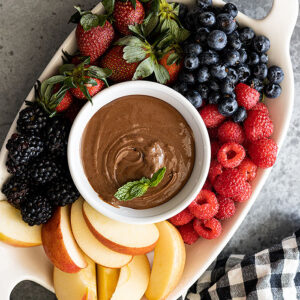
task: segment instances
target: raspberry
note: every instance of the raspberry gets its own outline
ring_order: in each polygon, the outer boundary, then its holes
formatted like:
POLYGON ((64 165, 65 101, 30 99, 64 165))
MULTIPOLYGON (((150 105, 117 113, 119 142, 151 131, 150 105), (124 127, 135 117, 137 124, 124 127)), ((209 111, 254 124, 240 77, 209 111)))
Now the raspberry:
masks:
POLYGON ((248 116, 244 123, 245 134, 248 140, 253 141, 258 140, 262 138, 270 137, 273 133, 273 124, 269 116, 263 112, 258 110, 253 110, 255 111, 250 111, 248 112, 248 116))
POLYGON ((246 110, 248 110, 252 108, 257 104, 259 100, 260 94, 258 91, 243 83, 240 83, 235 87, 236 99, 239 105, 245 107, 246 110))
POLYGON ((211 190, 212 189, 212 185, 208 179, 207 179, 204 184, 202 188, 202 189, 207 190, 211 190))
POLYGON ((198 239, 199 237, 198 233, 194 230, 193 223, 194 222, 190 222, 190 223, 184 225, 177 228, 180 233, 183 240, 185 244, 191 245, 195 243, 198 239))
POLYGON ((256 177, 257 173, 257 167, 247 156, 241 163, 238 167, 238 168, 243 175, 245 176, 246 180, 250 182, 251 181, 256 177))
POLYGON ((218 211, 219 206, 218 203, 217 199, 214 193, 208 190, 201 190, 194 201, 188 207, 190 211, 196 218, 203 219, 209 219, 213 217, 218 211))
POLYGON ((239 144, 241 144, 243 143, 245 139, 245 135, 242 127, 238 124, 231 121, 227 121, 220 125, 220 127, 218 129, 218 137, 220 142, 224 143, 231 142, 235 142, 239 144))
POLYGON ((244 177, 241 172, 237 169, 225 169, 222 174, 217 177, 213 185, 217 193, 223 196, 227 197, 231 197, 238 196, 246 187, 246 182, 244 177))
POLYGON ((256 110, 261 111, 267 114, 268 116, 269 114, 269 112, 267 107, 264 103, 260 102, 256 104, 251 110, 256 110))
POLYGON ((268 168, 274 165, 274 164, 276 160, 278 148, 277 144, 271 139, 261 139, 250 144, 248 148, 248 152, 252 160, 258 167, 263 168, 268 168))
POLYGON ((191 213, 187 207, 186 209, 185 209, 176 215, 170 218, 169 220, 173 225, 178 226, 184 225, 190 222, 194 217, 191 213))
POLYGON ((243 192, 238 195, 234 197, 233 198, 234 201, 239 202, 245 202, 250 199, 252 193, 252 189, 251 185, 247 182, 246 183, 246 187, 243 191, 243 192))
POLYGON ((235 214, 235 210, 236 210, 234 202, 231 198, 227 198, 219 195, 217 198, 218 198, 219 206, 219 210, 215 217, 216 218, 220 220, 224 220, 230 218, 235 214))
POLYGON ((208 128, 208 132, 210 139, 213 139, 218 137, 218 128, 216 127, 211 127, 213 128, 208 128))
POLYGON ((200 236, 206 239, 214 239, 220 236, 221 232, 222 232, 222 228, 221 224, 217 219, 213 218, 212 219, 203 221, 198 219, 196 219, 193 221, 193 225, 195 230, 198 234, 200 236))
POLYGON ((245 158, 246 152, 245 154, 245 149, 239 144, 231 142, 232 143, 227 143, 221 146, 220 150, 218 151, 217 158, 221 165, 226 168, 234 168, 238 166, 243 160, 245 158))
POLYGON ((216 127, 222 123, 225 119, 225 117, 219 113, 217 105, 209 104, 208 104, 200 110, 200 114, 207 128, 216 127))
POLYGON ((211 163, 208 175, 209 180, 211 184, 213 184, 217 176, 221 174, 223 172, 223 168, 221 164, 216 160, 213 160, 211 163))
POLYGON ((221 145, 220 144, 217 140, 212 140, 211 143, 211 159, 215 158, 216 157, 221 145))

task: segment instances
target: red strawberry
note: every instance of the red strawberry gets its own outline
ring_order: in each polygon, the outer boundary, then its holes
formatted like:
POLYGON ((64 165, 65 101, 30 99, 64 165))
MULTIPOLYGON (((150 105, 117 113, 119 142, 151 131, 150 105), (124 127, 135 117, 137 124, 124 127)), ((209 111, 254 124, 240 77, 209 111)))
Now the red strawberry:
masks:
POLYGON ((262 138, 270 137, 273 133, 273 125, 272 121, 268 115, 263 112, 259 110, 252 110, 248 112, 248 116, 246 120, 244 122, 244 127, 246 136, 248 140, 253 141, 258 140, 262 138))
POLYGON ((260 95, 258 91, 243 83, 239 83, 235 88, 236 98, 237 101, 240 106, 243 106, 248 110, 252 108, 258 103, 260 95))
POLYGON ((124 58, 123 60, 123 46, 120 46, 116 45, 111 48, 101 59, 99 64, 101 67, 110 69, 112 71, 112 75, 109 78, 115 82, 121 82, 131 80, 133 77, 137 67, 139 64, 139 62, 129 63, 128 64, 124 58))
MULTIPOLYGON (((70 92, 67 90, 64 96, 60 102, 55 108, 56 112, 62 112, 68 109, 71 104, 72 104, 73 100, 73 98, 70 92)), ((58 92, 61 87, 59 84, 56 84, 53 89, 53 93, 54 93, 58 92)))
POLYGON ((219 113, 217 105, 211 104, 209 104, 200 109, 200 114, 207 128, 216 127, 220 125, 225 119, 225 117, 219 113))
POLYGON ((124 1, 117 0, 114 7, 113 15, 115 22, 114 24, 116 28, 121 34, 125 35, 129 35, 130 31, 128 27, 129 25, 140 24, 142 23, 144 19, 145 13, 143 6, 140 1, 136 0, 136 5, 135 9, 131 1, 124 1))
MULTIPOLYGON (((95 80, 97 84, 98 85, 85 84, 87 91, 91 97, 92 97, 102 90, 105 85, 105 84, 102 80, 95 78, 92 79, 95 80)), ((81 90, 79 86, 75 88, 71 88, 70 91, 74 97, 78 98, 79 99, 87 100, 87 98, 81 90)))

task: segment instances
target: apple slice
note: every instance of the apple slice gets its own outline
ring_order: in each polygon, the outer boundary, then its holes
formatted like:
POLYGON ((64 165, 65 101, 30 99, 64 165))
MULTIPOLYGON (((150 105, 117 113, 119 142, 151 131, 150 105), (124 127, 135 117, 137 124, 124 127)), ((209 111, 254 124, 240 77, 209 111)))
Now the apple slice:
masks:
POLYGON ((97 300, 96 274, 96 268, 95 264, 89 257, 85 256, 84 258, 87 263, 87 267, 83 269, 78 272, 73 274, 64 272, 59 269, 54 267, 53 279, 54 277, 54 287, 56 295, 59 300, 97 300))
POLYGON ((110 300, 116 288, 118 282, 120 271, 120 269, 117 269, 107 268, 100 265, 97 265, 97 276, 98 296, 98 300, 110 300))
POLYGON ((166 299, 171 292, 175 288, 181 277, 184 269, 186 256, 185 247, 181 236, 175 227, 167 221, 164 221, 156 224, 159 231, 160 237, 154 251, 154 257, 150 280, 147 290, 145 294, 148 300, 157 300, 166 299))
POLYGON ((82 209, 84 201, 81 196, 72 206, 71 211, 71 224, 74 236, 80 248, 92 259, 98 264, 106 267, 115 268, 119 268, 129 263, 132 259, 132 255, 123 254, 113 251, 105 246, 95 238, 93 234, 90 231, 84 219, 82 209))
POLYGON ((109 218, 98 212, 86 202, 83 204, 83 212, 85 220, 89 228, 96 238, 107 247, 115 251, 126 254, 135 255, 144 254, 153 250, 159 238, 159 232, 155 224, 146 224, 140 225, 123 223, 109 218))
POLYGON ((140 300, 143 296, 147 288, 149 282, 150 274, 150 265, 146 255, 137 255, 133 259, 128 265, 121 268, 120 274, 116 289, 111 298, 111 300, 140 300))
POLYGON ((20 211, 13 207, 8 202, 4 200, 0 200, 0 241, 2 241, 13 246, 20 247, 29 247, 38 246, 42 244, 41 235, 41 226, 30 226, 23 221, 20 211))
POLYGON ((83 254, 81 250, 78 246, 75 240, 71 229, 70 218, 70 206, 66 206, 64 207, 58 207, 55 212, 53 216, 47 223, 42 226, 42 240, 44 249, 46 254, 51 261, 56 267, 62 271, 69 273, 74 273, 79 271, 88 265, 84 259, 83 254))

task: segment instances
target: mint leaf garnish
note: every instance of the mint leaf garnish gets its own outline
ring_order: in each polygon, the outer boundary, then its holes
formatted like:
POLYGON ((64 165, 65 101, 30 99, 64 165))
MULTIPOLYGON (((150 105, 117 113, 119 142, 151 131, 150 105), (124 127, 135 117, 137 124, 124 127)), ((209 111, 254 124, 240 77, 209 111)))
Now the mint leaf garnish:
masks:
POLYGON ((138 197, 140 197, 146 193, 149 187, 156 187, 162 180, 164 176, 166 171, 166 167, 163 167, 153 174, 152 178, 149 179, 144 177, 139 180, 130 182, 128 182, 124 185, 118 189, 114 196, 116 198, 120 201, 128 201, 138 197))

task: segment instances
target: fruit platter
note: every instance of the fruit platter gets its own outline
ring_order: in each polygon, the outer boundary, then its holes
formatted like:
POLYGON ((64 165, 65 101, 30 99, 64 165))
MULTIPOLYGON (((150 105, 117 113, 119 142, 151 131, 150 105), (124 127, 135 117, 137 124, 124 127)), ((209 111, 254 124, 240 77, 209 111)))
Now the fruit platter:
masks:
POLYGON ((1 299, 8 300, 15 285, 23 280, 32 280, 54 292, 59 300, 140 300, 176 300, 199 278, 226 245, 248 213, 272 169, 287 131, 294 102, 294 80, 288 45, 298 16, 298 0, 274 0, 273 7, 265 19, 255 20, 243 15, 234 4, 216 0, 181 1, 173 3, 162 0, 104 0, 91 11, 84 11, 78 6, 70 20, 77 26, 58 50, 26 98, 7 135, 0 154, 0 280, 1 299))

